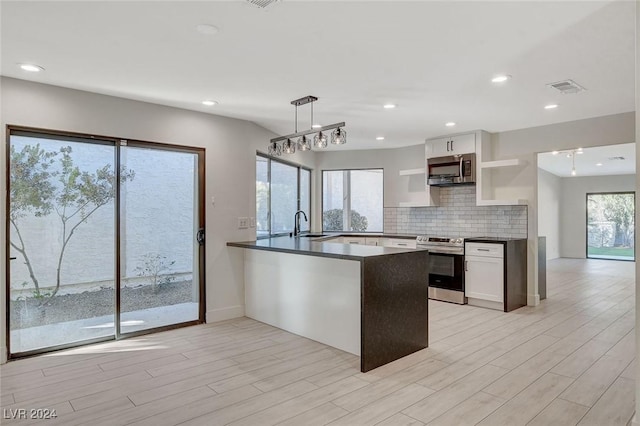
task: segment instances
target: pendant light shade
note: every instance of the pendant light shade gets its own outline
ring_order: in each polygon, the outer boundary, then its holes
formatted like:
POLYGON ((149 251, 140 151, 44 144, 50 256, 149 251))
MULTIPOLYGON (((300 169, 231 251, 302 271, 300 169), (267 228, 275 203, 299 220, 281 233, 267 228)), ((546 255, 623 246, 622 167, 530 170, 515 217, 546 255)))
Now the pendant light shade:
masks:
POLYGON ((319 132, 314 138, 314 147, 319 148, 326 148, 327 146, 327 139, 326 135, 322 132, 319 132))
POLYGON ((307 151, 311 150, 311 146, 310 141, 306 136, 307 135, 304 135, 299 139, 298 144, 298 149, 301 151, 307 151))
POLYGON ((296 149, 296 143, 294 143, 291 139, 287 139, 283 144, 283 151, 288 154, 292 154, 295 153, 296 149))
POLYGON ((280 156, 281 154, 281 147, 277 142, 273 142, 269 144, 268 151, 269 155, 274 156, 280 156))
POLYGON ((331 139, 331 143, 334 144, 338 145, 345 144, 346 142, 346 131, 340 128, 338 128, 332 132, 331 139))

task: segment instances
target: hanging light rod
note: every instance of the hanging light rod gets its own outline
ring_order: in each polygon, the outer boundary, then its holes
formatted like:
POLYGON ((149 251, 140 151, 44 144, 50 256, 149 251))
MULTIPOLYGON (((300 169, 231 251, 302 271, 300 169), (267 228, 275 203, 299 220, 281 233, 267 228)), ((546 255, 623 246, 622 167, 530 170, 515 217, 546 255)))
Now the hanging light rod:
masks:
POLYGON ((272 143, 288 139, 307 135, 334 129, 345 126, 345 122, 336 123, 318 128, 302 131, 284 136, 277 137, 270 140, 271 144, 272 143))

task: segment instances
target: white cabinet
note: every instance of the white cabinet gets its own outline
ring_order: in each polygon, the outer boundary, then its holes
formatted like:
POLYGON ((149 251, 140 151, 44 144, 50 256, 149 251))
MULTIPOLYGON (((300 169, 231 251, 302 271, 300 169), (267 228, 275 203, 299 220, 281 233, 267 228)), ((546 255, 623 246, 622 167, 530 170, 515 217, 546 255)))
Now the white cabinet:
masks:
POLYGON ((365 245, 366 241, 365 237, 349 237, 345 236, 343 237, 342 238, 342 243, 347 244, 352 244, 365 245))
POLYGON ((502 244, 480 243, 466 243, 465 248, 465 295, 468 299, 469 305, 474 305, 503 310, 504 306, 504 290, 505 286, 504 267, 504 247, 502 244))
POLYGON ((380 244, 380 239, 376 237, 365 237, 365 245, 375 246, 379 246, 380 244))
POLYGON ((343 242, 343 237, 339 236, 341 237, 336 237, 329 239, 328 239, 321 241, 324 243, 338 243, 342 244, 343 242))
POLYGON ((384 246, 387 247, 406 248, 413 249, 417 249, 416 239, 394 238, 387 238, 384 242, 384 246))
POLYGON ((428 158, 471 153, 476 152, 476 136, 474 132, 469 134, 455 135, 442 138, 432 139, 426 141, 426 157, 428 158))

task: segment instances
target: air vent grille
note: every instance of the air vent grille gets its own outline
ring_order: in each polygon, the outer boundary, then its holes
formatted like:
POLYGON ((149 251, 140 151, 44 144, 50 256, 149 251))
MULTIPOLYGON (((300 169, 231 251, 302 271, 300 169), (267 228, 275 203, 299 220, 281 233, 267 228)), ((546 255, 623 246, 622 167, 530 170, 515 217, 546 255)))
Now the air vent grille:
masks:
POLYGON ((547 84, 547 86, 555 89, 559 91, 563 94, 573 94, 581 92, 587 89, 573 81, 569 79, 567 80, 547 84))
POLYGON ((281 0, 246 0, 248 3, 255 6, 263 9, 269 6, 274 3, 276 3, 281 0))
POLYGON ((609 157, 608 160, 615 161, 625 160, 625 157, 619 156, 615 156, 613 157, 609 157))

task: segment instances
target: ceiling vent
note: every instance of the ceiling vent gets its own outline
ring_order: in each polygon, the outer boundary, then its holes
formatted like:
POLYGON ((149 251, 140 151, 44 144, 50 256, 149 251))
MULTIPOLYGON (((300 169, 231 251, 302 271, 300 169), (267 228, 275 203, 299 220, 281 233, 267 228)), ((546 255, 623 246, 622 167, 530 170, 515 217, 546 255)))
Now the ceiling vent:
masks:
POLYGON ((573 94, 581 92, 587 90, 582 86, 581 86, 571 79, 566 80, 548 84, 546 85, 559 91, 563 94, 573 94))
POLYGON ((259 8, 263 9, 275 3, 279 2, 281 0, 246 0, 248 3, 259 8))
POLYGON ((619 156, 615 156, 613 157, 609 157, 608 160, 615 161, 625 160, 625 157, 619 156))

